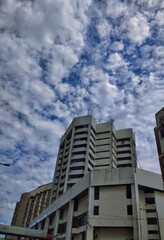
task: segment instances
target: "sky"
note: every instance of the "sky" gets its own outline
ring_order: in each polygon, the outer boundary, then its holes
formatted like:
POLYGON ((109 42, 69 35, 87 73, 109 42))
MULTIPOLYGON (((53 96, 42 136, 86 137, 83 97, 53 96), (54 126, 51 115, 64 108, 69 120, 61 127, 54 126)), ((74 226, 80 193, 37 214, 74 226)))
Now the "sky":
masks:
POLYGON ((32 190, 38 186, 52 181, 60 138, 74 117, 85 115, 89 112, 96 118, 97 122, 107 121, 113 118, 116 129, 127 128, 133 128, 136 137, 137 153, 140 168, 159 173, 160 171, 154 135, 155 115, 164 105, 164 1, 160 0, 0 0, 0 162, 11 164, 10 168, 0 165, 0 224, 10 224, 16 202, 20 199, 21 194, 32 190))

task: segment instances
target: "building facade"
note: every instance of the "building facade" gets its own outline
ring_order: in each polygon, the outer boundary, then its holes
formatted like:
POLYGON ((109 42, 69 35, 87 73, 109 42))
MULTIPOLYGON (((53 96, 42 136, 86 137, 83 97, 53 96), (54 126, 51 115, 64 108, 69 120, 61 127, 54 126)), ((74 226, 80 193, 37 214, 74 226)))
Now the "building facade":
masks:
POLYGON ((61 195, 76 183, 86 174, 94 169, 99 168, 106 168, 110 170, 114 168, 125 167, 131 166, 136 168, 136 155, 135 138, 132 129, 116 130, 112 120, 108 122, 102 123, 97 124, 95 120, 90 114, 86 116, 80 117, 75 118, 67 129, 65 133, 61 139, 58 154, 52 189, 52 198, 51 202, 53 202, 57 197, 61 195))
POLYGON ((19 202, 17 202, 13 216, 11 224, 13 226, 25 227, 29 227, 30 222, 37 216, 41 213, 42 213, 44 209, 45 209, 49 206, 51 193, 52 183, 50 183, 41 186, 34 190, 30 192, 23 193, 19 202))
POLYGON ((20 202, 17 204, 13 219, 12 224, 16 226, 28 227, 32 229, 44 230, 47 236, 51 236, 53 240, 156 240, 160 240, 164 239, 164 187, 163 183, 164 175, 164 160, 163 156, 164 152, 164 107, 156 115, 157 126, 155 128, 155 132, 162 175, 147 171, 138 168, 137 163, 135 140, 134 134, 132 129, 126 129, 116 130, 114 124, 113 120, 103 123, 97 123, 95 119, 89 115, 75 118, 69 126, 61 139, 56 164, 53 181, 52 184, 45 185, 29 193, 23 193, 20 202))
POLYGON ((158 153, 160 166, 163 180, 164 182, 164 108, 163 108, 158 112, 157 112, 155 116, 156 118, 156 124, 157 124, 154 130, 155 132, 156 141, 158 153))
POLYGON ((92 240, 157 240, 164 239, 164 194, 163 183, 161 175, 143 170, 137 167, 135 140, 132 129, 128 129, 116 130, 112 120, 105 123, 97 123, 92 116, 76 117, 70 125, 61 139, 53 181, 50 206, 41 214, 31 222, 30 228, 37 229, 44 229, 51 235, 53 240, 92 240))

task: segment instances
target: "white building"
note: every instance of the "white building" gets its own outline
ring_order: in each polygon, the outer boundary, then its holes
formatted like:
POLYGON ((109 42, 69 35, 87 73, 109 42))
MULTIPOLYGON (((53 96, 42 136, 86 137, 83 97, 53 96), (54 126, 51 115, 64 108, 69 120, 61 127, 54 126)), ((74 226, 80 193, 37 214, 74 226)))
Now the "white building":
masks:
POLYGON ((54 177, 52 190, 51 205, 41 214, 31 222, 30 227, 37 229, 43 229, 55 239, 78 240, 152 240, 164 239, 164 196, 163 183, 161 175, 143 170, 137 168, 135 142, 134 135, 132 129, 115 130, 113 121, 97 124, 92 116, 79 117, 74 119, 61 139, 54 177))
POLYGON ((60 195, 61 195, 71 187, 77 182, 86 174, 94 169, 101 168, 106 168, 109 170, 119 167, 131 166, 136 167, 136 155, 135 142, 134 135, 132 129, 116 130, 113 123, 113 120, 109 121, 109 122, 97 124, 93 117, 90 115, 79 117, 75 118, 70 125, 61 139, 57 160, 56 168, 53 181, 52 202, 60 195))

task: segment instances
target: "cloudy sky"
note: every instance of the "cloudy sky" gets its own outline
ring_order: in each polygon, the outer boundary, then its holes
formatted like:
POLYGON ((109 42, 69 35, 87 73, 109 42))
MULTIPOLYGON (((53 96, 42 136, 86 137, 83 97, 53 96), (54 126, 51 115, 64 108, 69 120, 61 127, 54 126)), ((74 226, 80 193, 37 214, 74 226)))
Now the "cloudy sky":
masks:
POLYGON ((155 123, 155 113, 161 109, 164 105, 164 1, 160 0, 33 0, 0 0, 0 162, 10 163, 11 167, 0 166, 0 223, 10 224, 15 204, 20 198, 21 193, 29 191, 52 180, 60 137, 75 116, 84 115, 89 111, 94 115, 98 122, 114 119, 116 128, 133 128, 136 134, 138 160, 142 168, 160 173, 153 130, 155 123))

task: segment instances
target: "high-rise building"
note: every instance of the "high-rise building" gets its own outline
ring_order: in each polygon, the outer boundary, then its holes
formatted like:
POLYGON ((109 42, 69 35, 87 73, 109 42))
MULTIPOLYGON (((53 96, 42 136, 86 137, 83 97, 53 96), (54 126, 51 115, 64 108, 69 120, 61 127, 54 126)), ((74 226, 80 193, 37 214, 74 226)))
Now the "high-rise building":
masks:
POLYGON ((163 180, 164 182, 164 108, 163 108, 158 112, 157 112, 155 116, 156 118, 156 124, 157 124, 154 130, 155 132, 156 141, 158 153, 160 166, 163 180))
POLYGON ((17 202, 13 216, 11 225, 14 226, 28 227, 31 221, 32 220, 41 213, 42 213, 44 209, 45 209, 49 206, 50 200, 51 191, 52 183, 50 183, 41 186, 34 190, 33 190, 30 192, 23 193, 19 202, 17 202))
POLYGON ((70 125, 61 139, 58 154, 55 173, 53 181, 52 194, 52 201, 54 201, 57 197, 61 195, 71 187, 82 178, 85 174, 94 169, 101 168, 106 168, 110 170, 114 168, 125 167, 136 167, 136 151, 134 133, 131 129, 116 130, 113 123, 113 120, 103 123, 99 123, 97 124, 95 120, 90 114, 86 116, 80 117, 75 118, 70 125))

